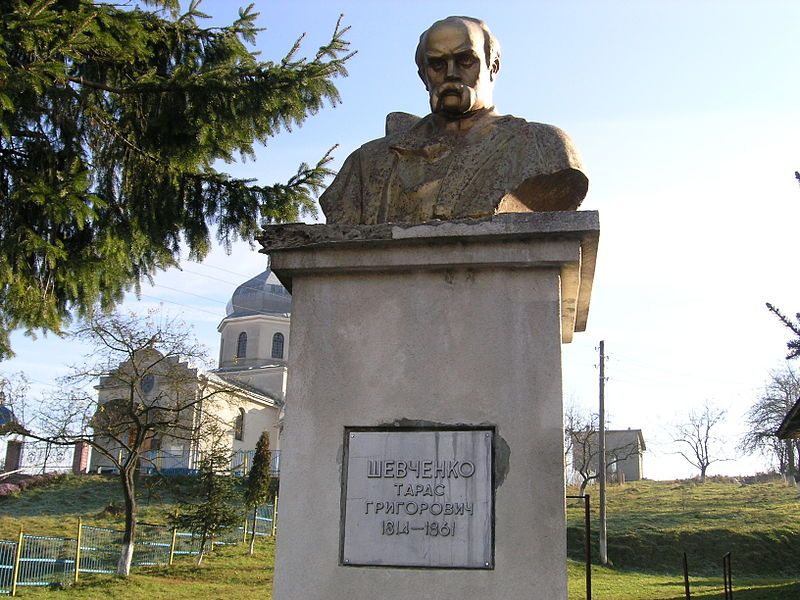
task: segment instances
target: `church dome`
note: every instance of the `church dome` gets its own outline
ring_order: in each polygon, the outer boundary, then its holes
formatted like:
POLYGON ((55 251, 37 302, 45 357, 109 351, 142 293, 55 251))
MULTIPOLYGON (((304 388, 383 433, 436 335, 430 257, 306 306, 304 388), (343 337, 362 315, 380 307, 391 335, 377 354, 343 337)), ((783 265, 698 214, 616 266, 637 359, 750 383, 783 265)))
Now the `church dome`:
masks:
POLYGON ((18 424, 18 422, 12 411, 7 406, 0 405, 0 426, 18 424))
POLYGON ((291 313, 291 296, 270 269, 266 270, 240 285, 235 291, 226 308, 226 318, 233 318, 247 316, 267 314, 272 315, 287 315, 291 313))

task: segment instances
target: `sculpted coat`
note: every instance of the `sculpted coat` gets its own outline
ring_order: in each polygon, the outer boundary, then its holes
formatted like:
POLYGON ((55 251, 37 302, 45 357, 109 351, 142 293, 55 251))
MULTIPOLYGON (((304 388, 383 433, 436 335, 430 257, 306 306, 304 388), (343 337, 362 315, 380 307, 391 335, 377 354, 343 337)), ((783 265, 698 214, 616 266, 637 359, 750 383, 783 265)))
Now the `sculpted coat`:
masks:
POLYGON ((586 195, 588 185, 577 152, 566 134, 555 126, 529 122, 513 116, 500 116, 492 110, 485 110, 468 117, 475 120, 466 132, 443 132, 435 126, 433 114, 422 118, 402 113, 393 113, 387 116, 387 136, 368 142, 349 156, 338 175, 319 200, 329 223, 372 224, 391 222, 421 222, 439 219, 478 218, 504 212, 575 210, 586 195))

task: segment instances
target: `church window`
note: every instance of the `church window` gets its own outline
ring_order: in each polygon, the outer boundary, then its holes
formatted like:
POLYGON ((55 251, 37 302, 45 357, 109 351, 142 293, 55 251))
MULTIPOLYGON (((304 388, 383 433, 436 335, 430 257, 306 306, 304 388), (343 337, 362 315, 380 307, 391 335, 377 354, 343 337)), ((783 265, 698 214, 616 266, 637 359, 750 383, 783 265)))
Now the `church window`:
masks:
POLYGON ((146 394, 150 393, 153 389, 155 384, 155 378, 153 374, 149 373, 143 376, 140 383, 140 386, 143 393, 146 394))
POLYGON ((240 441, 244 440, 244 425, 245 411, 243 408, 239 408, 239 413, 235 420, 234 425, 234 436, 235 440, 240 441))
POLYGON ((247 353, 247 336, 246 332, 241 332, 238 337, 237 349, 236 358, 245 358, 247 353))
POLYGON ((275 333, 272 340, 272 358, 282 359, 284 355, 284 337, 282 333, 275 333))

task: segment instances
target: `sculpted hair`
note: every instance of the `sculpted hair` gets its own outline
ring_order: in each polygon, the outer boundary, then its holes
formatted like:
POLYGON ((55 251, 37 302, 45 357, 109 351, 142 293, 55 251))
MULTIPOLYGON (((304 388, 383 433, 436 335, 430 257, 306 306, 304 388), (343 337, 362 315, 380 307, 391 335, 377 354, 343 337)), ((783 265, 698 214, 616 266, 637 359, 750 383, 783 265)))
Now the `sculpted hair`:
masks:
POLYGON ((428 34, 432 29, 449 21, 455 21, 468 22, 476 25, 482 30, 484 41, 484 51, 487 66, 491 66, 496 59, 500 64, 500 45, 497 39, 492 33, 484 21, 476 18, 464 16, 450 16, 434 23, 420 35, 419 41, 415 53, 415 59, 420 77, 424 79, 424 69, 425 59, 424 48, 428 34))

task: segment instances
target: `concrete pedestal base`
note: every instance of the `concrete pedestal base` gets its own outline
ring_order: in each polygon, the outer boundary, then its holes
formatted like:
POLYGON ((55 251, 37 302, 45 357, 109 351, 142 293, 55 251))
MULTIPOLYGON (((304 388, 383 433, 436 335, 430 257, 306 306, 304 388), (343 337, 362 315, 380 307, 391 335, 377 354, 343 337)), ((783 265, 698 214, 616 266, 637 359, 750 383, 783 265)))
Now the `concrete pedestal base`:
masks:
POLYGON ((566 598, 561 343, 585 326, 599 227, 596 212, 504 215, 485 221, 399 227, 368 227, 288 226, 268 228, 262 241, 271 258, 272 269, 293 294, 292 337, 283 446, 274 600, 398 600, 403 599, 558 600, 566 598), (344 431, 350 427, 413 427, 424 429, 471 426, 494 427, 494 564, 488 569, 441 569, 349 566, 341 558, 344 431))

